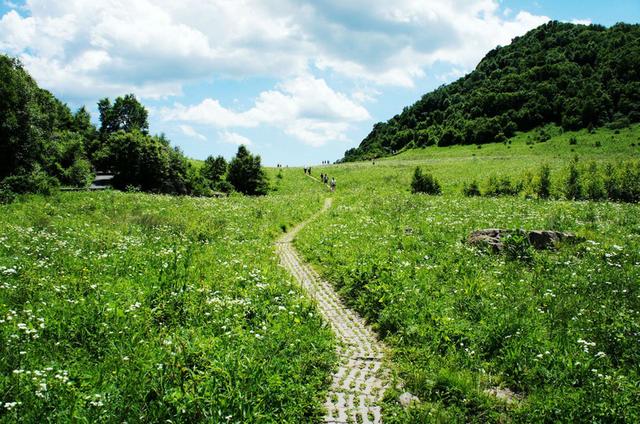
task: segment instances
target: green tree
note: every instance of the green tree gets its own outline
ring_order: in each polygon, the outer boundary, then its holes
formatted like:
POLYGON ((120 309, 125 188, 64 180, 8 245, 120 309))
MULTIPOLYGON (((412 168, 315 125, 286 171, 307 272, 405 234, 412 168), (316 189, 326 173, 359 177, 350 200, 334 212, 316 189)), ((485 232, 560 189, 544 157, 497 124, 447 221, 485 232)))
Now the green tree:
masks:
POLYGON ((249 195, 265 195, 268 191, 268 181, 265 173, 261 166, 261 161, 260 156, 255 156, 250 153, 245 146, 241 145, 238 149, 236 155, 231 161, 229 165, 227 178, 228 182, 232 184, 236 191, 249 195))
POLYGON ((119 131, 110 135, 105 145, 96 155, 102 164, 106 164, 114 173, 114 186, 121 189, 131 185, 145 191, 173 194, 189 194, 189 187, 188 162, 180 150, 172 148, 163 136, 151 136, 135 130, 130 132, 119 131))
POLYGON ((227 171, 228 165, 224 157, 220 156, 214 157, 209 155, 205 160, 200 172, 201 172, 202 176, 208 180, 212 188, 222 181, 227 171))
POLYGON ((37 115, 41 114, 35 99, 35 91, 39 89, 29 75, 23 70, 22 65, 18 60, 0 54, 0 180, 10 175, 29 172, 41 157, 42 149, 42 132, 39 127, 37 115))
POLYGON ((101 124, 100 132, 104 135, 108 135, 121 130, 126 132, 130 132, 136 130, 146 135, 149 129, 148 120, 148 113, 144 106, 139 102, 133 94, 128 94, 123 97, 117 97, 112 105, 108 98, 101 99, 98 104, 101 124))

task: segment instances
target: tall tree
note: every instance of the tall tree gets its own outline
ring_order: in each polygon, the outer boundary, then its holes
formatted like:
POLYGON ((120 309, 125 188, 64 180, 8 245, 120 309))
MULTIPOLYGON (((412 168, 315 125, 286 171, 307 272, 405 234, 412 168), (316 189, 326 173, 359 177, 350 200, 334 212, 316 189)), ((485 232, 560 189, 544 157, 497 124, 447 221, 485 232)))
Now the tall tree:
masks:
POLYGON ((253 156, 243 144, 238 149, 236 156, 230 162, 228 171, 227 180, 232 184, 236 191, 249 195, 265 195, 268 191, 268 181, 265 173, 261 166, 261 160, 260 156, 253 156))
POLYGON ((144 134, 148 133, 149 126, 148 121, 148 113, 144 106, 139 102, 133 94, 128 94, 123 97, 117 97, 112 105, 108 98, 101 99, 98 104, 100 116, 101 126, 100 131, 103 136, 114 133, 120 130, 127 132, 137 130, 144 134))
POLYGON ((201 173, 206 179, 210 181, 211 185, 215 185, 221 181, 226 173, 228 165, 224 157, 220 156, 214 157, 210 156, 205 159, 201 172, 201 173))

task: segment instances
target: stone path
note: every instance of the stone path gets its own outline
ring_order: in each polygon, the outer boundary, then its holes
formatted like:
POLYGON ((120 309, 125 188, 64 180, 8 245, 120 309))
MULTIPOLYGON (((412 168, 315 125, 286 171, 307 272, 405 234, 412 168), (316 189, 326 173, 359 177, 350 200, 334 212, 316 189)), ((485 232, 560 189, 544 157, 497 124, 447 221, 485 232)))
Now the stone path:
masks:
POLYGON ((324 206, 320 212, 292 229, 277 241, 277 250, 282 264, 296 279, 312 298, 317 301, 321 314, 330 325, 339 340, 338 354, 340 359, 339 369, 333 374, 333 381, 325 405, 327 411, 324 419, 325 423, 351 423, 366 424, 382 422, 380 403, 385 390, 390 384, 390 372, 384 362, 386 348, 377 338, 375 334, 356 313, 345 306, 330 284, 322 279, 315 270, 301 259, 292 244, 293 239, 306 224, 331 207, 332 199, 325 199, 324 206))

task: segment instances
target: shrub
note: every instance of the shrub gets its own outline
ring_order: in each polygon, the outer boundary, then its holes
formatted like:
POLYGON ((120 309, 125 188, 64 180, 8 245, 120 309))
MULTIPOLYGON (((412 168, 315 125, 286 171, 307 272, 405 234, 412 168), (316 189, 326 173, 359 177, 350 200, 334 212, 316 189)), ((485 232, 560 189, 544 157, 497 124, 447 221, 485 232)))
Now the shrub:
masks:
POLYGON ((59 183, 58 180, 48 175, 38 166, 30 173, 6 177, 2 182, 3 189, 17 194, 34 193, 48 195, 59 187, 59 183))
POLYGON ((544 199, 549 198, 550 194, 551 183, 550 176, 550 169, 548 165, 545 164, 540 167, 539 173, 539 178, 536 185, 536 193, 539 198, 544 199))
POLYGON ((523 190, 523 186, 522 182, 514 183, 513 184, 509 176, 495 177, 497 176, 491 176, 487 182, 487 186, 485 192, 485 196, 493 196, 491 197, 507 195, 514 196, 519 194, 523 190))
POLYGON ((481 195, 480 189, 478 184, 476 180, 474 180, 468 185, 465 183, 462 190, 463 194, 468 197, 479 196, 481 195))
POLYGON ((412 193, 423 193, 433 195, 437 195, 441 194, 441 187, 438 181, 429 173, 423 174, 423 173, 420 167, 416 167, 411 185, 412 193))
POLYGON ((16 199, 17 195, 6 186, 4 185, 0 185, 0 204, 7 204, 12 202, 16 199))
POLYGON ((78 187, 88 187, 92 182, 95 176, 92 170, 91 165, 88 160, 84 159, 77 159, 71 166, 65 170, 64 174, 64 178, 65 182, 73 186, 78 187))
POLYGON ((626 162, 620 166, 618 173, 619 188, 618 193, 618 200, 626 202, 640 202, 640 162, 626 162))
POLYGON ((577 143, 577 138, 575 136, 571 136, 573 137, 570 137, 569 142, 570 145, 576 145, 577 143))
POLYGON ((565 181, 565 195, 567 199, 572 200, 577 200, 582 198, 582 189, 580 181, 580 176, 578 168, 578 157, 576 156, 571 162, 569 166, 568 173, 567 177, 565 181))
POLYGON ((588 199, 597 201, 605 199, 607 197, 607 193, 605 188, 605 184, 599 172, 598 166, 595 162, 591 162, 588 169, 588 177, 585 189, 586 193, 585 194, 588 199))

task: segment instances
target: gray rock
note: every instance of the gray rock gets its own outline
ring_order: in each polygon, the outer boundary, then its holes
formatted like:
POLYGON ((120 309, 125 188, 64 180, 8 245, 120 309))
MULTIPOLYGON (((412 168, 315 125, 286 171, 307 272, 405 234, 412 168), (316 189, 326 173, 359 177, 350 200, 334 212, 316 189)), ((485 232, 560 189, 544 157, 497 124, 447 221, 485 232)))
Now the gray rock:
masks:
POLYGON ((569 241, 574 242, 579 240, 573 233, 543 230, 533 230, 529 231, 521 230, 497 229, 484 229, 474 231, 468 236, 467 241, 470 245, 481 246, 487 247, 494 252, 498 252, 504 249, 503 239, 512 235, 521 235, 527 238, 532 247, 538 250, 551 249, 555 248, 559 242, 564 242, 569 241))
POLYGON ((403 392, 399 397, 399 401, 401 405, 405 408, 409 406, 413 403, 420 403, 420 402, 419 398, 415 396, 408 392, 403 392))
POLYGON ((520 400, 520 396, 515 393, 508 388, 493 387, 485 390, 485 393, 495 397, 503 401, 508 404, 514 403, 520 400))

